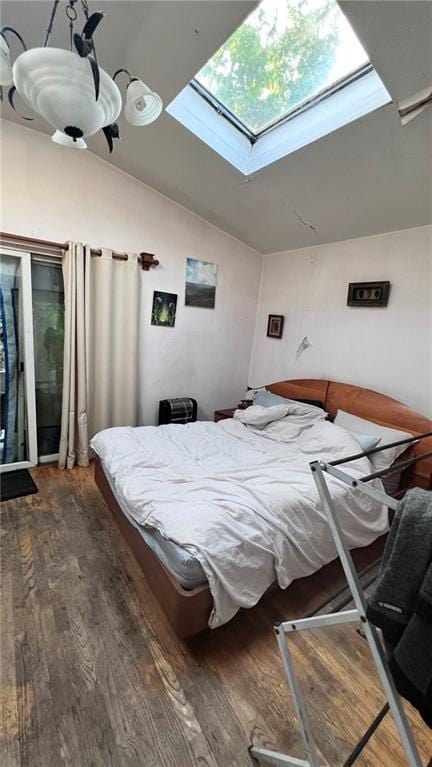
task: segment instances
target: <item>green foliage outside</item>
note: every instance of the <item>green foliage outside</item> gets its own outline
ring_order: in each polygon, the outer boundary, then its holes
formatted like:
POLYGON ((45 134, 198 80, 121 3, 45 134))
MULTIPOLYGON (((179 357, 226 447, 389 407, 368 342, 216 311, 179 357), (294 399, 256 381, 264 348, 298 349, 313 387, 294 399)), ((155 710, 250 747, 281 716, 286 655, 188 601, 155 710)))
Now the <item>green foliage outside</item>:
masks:
POLYGON ((217 52, 201 71, 196 78, 253 132, 257 133, 321 89, 326 82, 335 60, 335 54, 339 41, 338 19, 340 12, 335 0, 277 0, 265 0, 217 52))
MULTIPOLYGON (((56 293, 55 291, 33 290, 33 311, 36 389, 37 421, 38 428, 46 426, 51 427, 60 425, 62 392, 63 368, 64 322, 64 314, 63 293, 56 293)), ((55 447, 47 452, 56 452, 57 447, 55 447)))

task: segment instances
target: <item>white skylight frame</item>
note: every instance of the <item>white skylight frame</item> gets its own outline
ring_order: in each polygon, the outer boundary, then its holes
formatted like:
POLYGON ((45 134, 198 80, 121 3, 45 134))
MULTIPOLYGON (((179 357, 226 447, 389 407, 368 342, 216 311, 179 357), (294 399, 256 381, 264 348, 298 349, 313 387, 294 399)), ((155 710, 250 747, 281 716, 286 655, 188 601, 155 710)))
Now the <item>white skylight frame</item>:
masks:
POLYGON ((166 111, 246 176, 250 175, 272 163, 391 102, 392 98, 372 66, 368 64, 294 109, 274 124, 268 127, 256 136, 209 93, 210 98, 201 95, 202 85, 197 91, 197 83, 191 83, 167 106, 166 111))

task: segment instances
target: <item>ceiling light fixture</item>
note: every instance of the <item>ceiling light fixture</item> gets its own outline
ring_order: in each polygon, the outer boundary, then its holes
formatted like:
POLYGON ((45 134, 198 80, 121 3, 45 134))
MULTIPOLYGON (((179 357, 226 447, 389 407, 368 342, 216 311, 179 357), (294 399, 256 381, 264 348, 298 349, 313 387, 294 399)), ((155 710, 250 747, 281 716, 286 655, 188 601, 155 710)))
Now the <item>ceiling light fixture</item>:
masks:
MULTIPOLYGON (((124 72, 128 77, 124 115, 130 125, 139 126, 148 125, 159 117, 163 106, 161 98, 139 79, 132 76, 127 69, 118 69, 111 78, 99 65, 93 35, 105 15, 101 12, 89 13, 87 0, 81 0, 81 6, 85 21, 81 34, 74 31, 74 25, 78 17, 75 6, 79 0, 68 0, 65 10, 69 22, 70 40, 70 51, 48 47, 59 0, 54 0, 48 27, 43 46, 28 50, 21 35, 11 27, 3 27, 0 31, 0 98, 3 99, 3 88, 8 87, 8 100, 11 107, 15 109, 14 99, 16 91, 24 102, 56 129, 51 140, 61 145, 84 150, 87 146, 84 138, 94 135, 102 128, 111 153, 113 148, 113 139, 119 138, 119 129, 116 121, 122 109, 122 97, 116 81, 117 76, 124 72), (18 39, 24 49, 12 65, 8 35, 13 35, 18 39)), ((22 116, 26 121, 34 118, 22 116)))

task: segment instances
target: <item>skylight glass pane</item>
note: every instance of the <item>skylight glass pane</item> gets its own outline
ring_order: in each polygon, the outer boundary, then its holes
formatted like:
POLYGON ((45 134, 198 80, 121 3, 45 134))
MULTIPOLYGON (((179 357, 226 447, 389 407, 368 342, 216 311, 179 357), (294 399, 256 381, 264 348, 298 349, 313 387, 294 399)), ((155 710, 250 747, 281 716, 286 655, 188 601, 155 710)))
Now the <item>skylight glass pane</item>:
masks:
POLYGON ((352 73, 368 62, 368 57, 335 0, 263 0, 257 8, 199 72, 195 79, 255 135, 285 116, 303 103, 352 73))

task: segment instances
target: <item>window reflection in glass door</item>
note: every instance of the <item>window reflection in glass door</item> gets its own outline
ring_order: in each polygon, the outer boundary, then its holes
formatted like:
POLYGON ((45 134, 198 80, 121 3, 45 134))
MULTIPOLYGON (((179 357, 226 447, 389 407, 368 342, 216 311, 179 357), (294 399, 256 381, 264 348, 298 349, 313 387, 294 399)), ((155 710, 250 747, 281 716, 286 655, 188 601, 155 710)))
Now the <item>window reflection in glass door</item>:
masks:
POLYGON ((37 432, 38 456, 54 455, 58 453, 60 435, 63 367, 64 321, 64 292, 61 262, 57 261, 33 257, 32 262, 32 292, 34 340, 37 432))
POLYGON ((31 287, 30 254, 25 252, 2 249, 0 256, 0 471, 27 467, 37 464, 33 353, 33 335, 31 305, 31 287))

